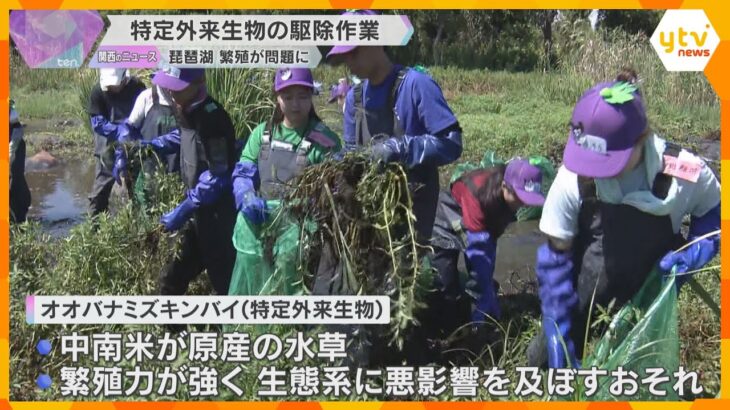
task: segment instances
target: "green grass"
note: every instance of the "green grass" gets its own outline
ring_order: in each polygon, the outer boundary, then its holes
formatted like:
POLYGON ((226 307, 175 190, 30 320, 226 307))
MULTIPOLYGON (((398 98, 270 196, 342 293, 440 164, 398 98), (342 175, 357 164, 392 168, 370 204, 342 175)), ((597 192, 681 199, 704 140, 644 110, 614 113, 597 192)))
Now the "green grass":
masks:
POLYGON ((78 114, 78 98, 75 89, 71 88, 62 90, 53 89, 41 90, 34 90, 24 87, 17 88, 13 87, 11 90, 11 96, 16 104, 16 109, 22 116, 21 120, 24 121, 38 119, 75 119, 78 114))

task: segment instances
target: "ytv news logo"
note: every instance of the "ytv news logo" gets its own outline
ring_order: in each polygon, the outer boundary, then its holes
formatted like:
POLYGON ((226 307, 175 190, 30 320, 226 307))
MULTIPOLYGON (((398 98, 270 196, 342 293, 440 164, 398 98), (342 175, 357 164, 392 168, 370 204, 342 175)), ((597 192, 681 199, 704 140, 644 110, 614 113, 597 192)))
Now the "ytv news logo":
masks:
POLYGON ((668 71, 703 71, 719 43, 719 38, 703 10, 668 10, 663 17, 651 38, 651 43, 668 71))

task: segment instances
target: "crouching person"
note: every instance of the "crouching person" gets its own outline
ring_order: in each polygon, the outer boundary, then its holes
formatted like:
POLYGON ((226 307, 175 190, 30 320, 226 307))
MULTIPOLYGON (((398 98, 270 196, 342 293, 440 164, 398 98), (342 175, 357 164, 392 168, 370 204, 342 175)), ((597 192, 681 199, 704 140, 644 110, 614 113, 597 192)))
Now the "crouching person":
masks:
POLYGON ((445 338, 459 327, 470 321, 476 330, 484 324, 500 318, 500 308, 493 276, 496 259, 497 241, 511 222, 516 221, 516 213, 522 206, 542 206, 545 200, 541 190, 543 177, 541 169, 522 158, 514 158, 504 165, 474 170, 463 175, 451 185, 450 191, 441 191, 431 243, 434 250, 432 265, 438 273, 435 279, 435 292, 430 295, 423 322, 432 329, 426 331, 429 337, 445 338), (469 276, 465 289, 461 288, 457 264, 463 253, 469 276), (464 304, 464 296, 468 302, 464 304))
MULTIPOLYGON (((632 298, 644 283, 658 262, 660 269, 669 272, 675 265, 679 274, 702 268, 718 253, 719 235, 710 236, 679 252, 673 252, 686 241, 679 233, 683 217, 691 214, 689 241, 720 228, 720 185, 710 169, 698 158, 654 134, 649 126, 641 94, 637 88, 635 73, 626 71, 614 81, 599 84, 586 91, 577 103, 572 114, 571 127, 561 166, 547 196, 539 228, 549 237, 548 242, 538 249, 536 267, 542 311, 542 331, 528 349, 529 366, 578 367, 589 319, 588 315, 595 292, 595 305, 607 306, 614 298, 618 307, 632 298), (688 165, 674 168, 670 164, 688 165), (689 172, 677 172, 684 167, 689 172)), ((688 276, 677 276, 678 285, 688 276)))

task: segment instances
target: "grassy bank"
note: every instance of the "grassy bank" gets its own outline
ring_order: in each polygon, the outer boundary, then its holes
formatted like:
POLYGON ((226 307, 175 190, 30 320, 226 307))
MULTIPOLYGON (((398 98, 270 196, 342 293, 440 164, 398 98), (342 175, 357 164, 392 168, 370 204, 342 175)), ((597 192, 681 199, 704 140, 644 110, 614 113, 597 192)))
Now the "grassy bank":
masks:
MULTIPOLYGON (((651 49, 630 39, 605 42, 598 38, 580 38, 573 53, 562 53, 562 69, 552 72, 514 73, 439 67, 430 68, 431 73, 440 85, 464 130, 464 152, 460 161, 479 161, 486 150, 496 151, 500 157, 538 154, 547 156, 559 165, 573 105, 582 91, 596 81, 612 78, 628 62, 639 70, 652 127, 662 136, 690 147, 704 140, 719 138, 720 113, 717 98, 702 74, 666 73, 651 49)), ((151 215, 143 217, 124 207, 114 218, 100 220, 96 233, 87 222, 79 225, 63 240, 53 241, 36 225, 30 224, 11 232, 11 399, 16 400, 54 400, 60 398, 58 385, 44 393, 33 386, 38 370, 34 343, 45 337, 57 343, 59 335, 74 331, 93 333, 125 330, 159 332, 159 327, 30 326, 25 323, 24 299, 27 294, 86 294, 90 295, 153 294, 158 273, 174 246, 174 240, 156 231, 158 216, 173 206, 178 197, 171 194, 151 215)), ((29 136, 55 133, 60 144, 51 146, 51 152, 67 158, 90 158, 92 148, 79 95, 93 72, 53 70, 53 77, 46 70, 28 70, 16 62, 11 68, 11 95, 16 101, 22 120, 38 124, 29 136), (76 122, 74 126, 56 127, 52 125, 70 119, 76 122)), ((719 319, 686 287, 680 298, 681 365, 701 373, 701 383, 706 389, 706 396, 715 396, 720 386, 719 362, 720 354, 719 319)), ((498 366, 507 369, 507 376, 514 376, 516 367, 526 363, 525 350, 530 337, 539 329, 537 315, 518 304, 507 307, 499 336, 505 341, 499 347, 487 346, 463 353, 477 365, 484 367, 498 366)), ((329 85, 346 74, 343 68, 322 67, 315 70, 315 78, 324 84, 324 95, 317 97, 317 112, 336 131, 341 133, 341 114, 336 104, 326 104, 329 85)), ((699 280, 715 300, 719 300, 719 269, 698 275, 699 280)), ((56 343, 47 368, 56 380, 60 367, 70 364, 67 358, 56 360, 60 352, 56 343)), ((255 400, 257 364, 248 367, 246 399, 255 400)), ((245 86, 228 77, 220 76, 219 92, 245 86)), ((245 120, 250 110, 232 100, 226 108, 245 120)), ((191 293, 206 294, 209 290, 206 277, 201 277, 191 293)), ((184 388, 174 396, 161 399, 185 399, 190 397, 184 388)), ((454 164, 442 170, 442 178, 447 179, 454 164)), ((483 399, 503 400, 511 398, 479 397, 483 399)), ((312 400, 328 398, 313 395, 312 400)), ((225 96, 213 94, 222 101, 225 96)))

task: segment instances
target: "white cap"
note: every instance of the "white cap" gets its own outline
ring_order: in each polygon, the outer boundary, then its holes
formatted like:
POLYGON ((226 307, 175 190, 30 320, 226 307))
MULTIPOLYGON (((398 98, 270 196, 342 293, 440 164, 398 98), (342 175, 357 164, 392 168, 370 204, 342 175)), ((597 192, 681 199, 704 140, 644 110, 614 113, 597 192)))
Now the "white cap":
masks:
POLYGON ((125 68, 101 68, 100 71, 100 85, 102 90, 106 91, 108 86, 116 86, 121 84, 124 79, 129 76, 128 70, 125 68))

